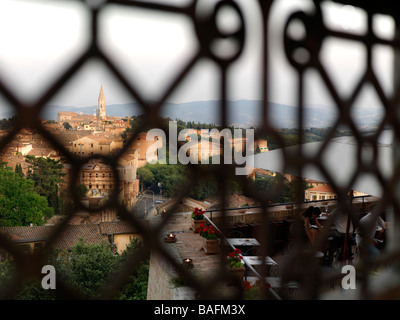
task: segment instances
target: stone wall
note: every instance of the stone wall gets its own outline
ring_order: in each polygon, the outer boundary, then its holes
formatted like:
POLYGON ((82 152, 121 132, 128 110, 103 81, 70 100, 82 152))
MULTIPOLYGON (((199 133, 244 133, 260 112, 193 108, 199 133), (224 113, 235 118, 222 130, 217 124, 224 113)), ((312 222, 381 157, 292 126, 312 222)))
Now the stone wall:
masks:
MULTIPOLYGON (((176 273, 171 264, 160 255, 156 253, 152 253, 150 256, 150 264, 147 295, 147 300, 192 300, 195 299, 193 289, 183 286, 177 286, 174 280, 178 278, 176 273)), ((170 244, 164 248, 171 257, 177 261, 181 261, 181 257, 176 246, 174 244, 170 244)), ((150 219, 150 223, 158 224, 161 216, 152 216, 150 219)))

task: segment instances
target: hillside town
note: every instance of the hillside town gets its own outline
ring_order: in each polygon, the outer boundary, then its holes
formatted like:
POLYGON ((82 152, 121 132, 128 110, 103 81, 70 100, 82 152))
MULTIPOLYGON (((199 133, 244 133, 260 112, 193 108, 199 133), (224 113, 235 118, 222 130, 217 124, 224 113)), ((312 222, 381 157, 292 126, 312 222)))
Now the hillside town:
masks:
MULTIPOLYGON (((57 121, 42 121, 43 127, 56 138, 59 142, 73 157, 89 160, 80 168, 77 186, 80 191, 80 201, 89 209, 96 209, 97 211, 78 211, 71 217, 68 210, 71 200, 68 196, 73 168, 65 156, 39 133, 29 128, 21 129, 10 144, 0 152, 0 162, 11 171, 19 172, 23 177, 33 176, 35 159, 46 159, 54 164, 60 164, 60 179, 57 185, 56 198, 53 215, 35 222, 29 222, 18 224, 7 223, 0 226, 0 233, 12 241, 25 252, 34 252, 44 246, 58 225, 67 221, 67 226, 52 245, 59 249, 71 251, 83 239, 87 245, 107 242, 113 254, 120 255, 127 249, 133 239, 141 240, 140 231, 120 218, 116 210, 104 206, 110 197, 117 194, 118 202, 133 212, 139 213, 138 217, 147 221, 152 217, 161 217, 163 213, 173 209, 178 214, 190 213, 197 208, 218 212, 223 206, 218 198, 206 192, 204 196, 183 199, 179 205, 168 195, 164 195, 161 182, 153 180, 149 183, 139 176, 138 172, 142 168, 147 168, 154 158, 149 158, 148 152, 155 144, 162 146, 162 139, 147 139, 147 132, 140 132, 123 153, 119 154, 133 134, 129 129, 131 125, 131 118, 107 116, 104 89, 101 85, 98 101, 98 107, 94 115, 63 111, 58 113, 57 121), (103 159, 118 154, 118 164, 119 186, 116 185, 115 171, 103 159), (158 189, 151 189, 158 184, 158 189)), ((232 191, 228 199, 233 231, 253 237, 257 228, 260 202, 246 196, 240 189, 232 191), (246 224, 234 219, 249 219, 246 224)), ((223 150, 218 142, 222 135, 207 130, 208 135, 204 137, 205 130, 190 128, 185 132, 186 142, 191 143, 190 156, 195 158, 200 162, 222 154, 223 150)), ((326 206, 338 197, 327 183, 304 178, 305 186, 304 201, 326 201, 326 206)), ((273 240, 275 255, 281 254, 289 241, 285 219, 293 217, 293 205, 283 204, 274 209, 275 223, 285 230, 285 236, 280 236, 273 240)), ((295 176, 254 168, 247 178, 253 181, 260 189, 274 179, 284 178, 288 185, 296 180, 295 176)), ((225 136, 234 151, 246 149, 247 138, 239 137, 225 136)), ((267 139, 255 139, 252 153, 263 153, 269 151, 267 139)), ((148 298, 164 298, 155 293, 153 281, 149 288, 148 298)), ((5 250, 0 250, 0 261, 11 259, 5 250)), ((367 195, 354 190, 354 197, 367 195)), ((217 212, 213 218, 214 223, 218 221, 217 212)), ((0 134, 4 136, 8 133, 4 130, 0 134)), ((282 202, 290 202, 287 198, 283 198, 282 202)), ((180 220, 176 226, 184 222, 180 220)))

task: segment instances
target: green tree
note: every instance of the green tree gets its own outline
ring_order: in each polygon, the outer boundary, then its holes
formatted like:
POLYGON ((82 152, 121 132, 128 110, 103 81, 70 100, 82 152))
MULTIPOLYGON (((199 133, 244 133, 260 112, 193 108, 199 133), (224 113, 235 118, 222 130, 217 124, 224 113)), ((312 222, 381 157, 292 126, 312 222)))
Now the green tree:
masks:
POLYGON ((28 163, 28 171, 27 178, 33 181, 35 186, 36 191, 41 195, 47 198, 49 204, 54 210, 57 215, 60 211, 60 206, 58 196, 59 188, 59 184, 63 181, 62 177, 66 175, 62 172, 63 166, 60 161, 49 158, 38 157, 27 155, 24 160, 28 163))
MULTIPOLYGON (((254 189, 262 193, 266 193, 278 190, 280 191, 273 201, 275 203, 285 203, 294 201, 296 197, 294 186, 294 184, 291 184, 282 174, 278 173, 274 176, 266 176, 256 177, 255 181, 250 182, 254 187, 254 189)), ((247 196, 251 196, 249 193, 247 196)))
POLYGON ((72 129, 72 127, 68 122, 64 122, 63 125, 66 130, 68 130, 72 129))
MULTIPOLYGON (((57 281, 64 282, 71 286, 81 293, 85 298, 94 299, 99 298, 99 293, 104 289, 104 285, 115 276, 133 254, 142 246, 141 242, 132 238, 125 251, 119 256, 113 254, 109 244, 105 242, 98 244, 86 244, 84 240, 80 239, 74 246, 71 251, 55 249, 47 253, 46 258, 46 263, 54 266, 57 271, 57 281)), ((147 292, 149 269, 149 255, 145 255, 138 267, 129 277, 126 283, 115 296, 114 299, 127 300, 145 300, 147 296, 147 292)), ((20 300, 49 300, 63 298, 60 291, 56 290, 44 290, 41 286, 41 279, 39 275, 39 278, 27 278, 23 280, 21 290, 16 294, 15 299, 20 300)), ((0 262, 0 287, 4 288, 11 283, 17 273, 16 264, 11 260, 0 262)))
POLYGON ((310 186, 306 181, 305 179, 298 177, 288 183, 289 192, 291 197, 290 200, 292 202, 299 201, 303 201, 305 197, 305 190, 309 188, 310 188, 310 186))
POLYGON ((23 172, 22 167, 20 163, 17 163, 15 167, 15 173, 16 173, 22 177, 26 177, 25 176, 23 172))
POLYGON ((30 224, 39 225, 43 225, 54 213, 53 209, 49 207, 46 198, 36 193, 34 183, 22 177, 14 171, 2 168, 4 169, 0 169, 0 226, 26 226, 30 224))
MULTIPOLYGON (((148 281, 149 271, 149 256, 147 256, 139 265, 135 272, 129 278, 127 283, 120 291, 116 298, 122 300, 146 300, 147 296, 148 281)), ((125 251, 124 250, 120 257, 120 261, 121 265, 125 263, 130 257, 133 254, 143 245, 139 240, 132 238, 125 251)))
POLYGON ((118 265, 118 256, 113 255, 110 249, 110 245, 104 241, 100 244, 86 244, 82 238, 72 249, 72 252, 62 261, 62 265, 58 268, 62 271, 60 273, 61 278, 74 286, 85 296, 89 298, 98 298, 98 291, 101 290, 107 279, 112 276, 118 265))
POLYGON ((86 195, 89 190, 86 185, 82 184, 78 186, 77 189, 78 196, 82 198, 86 196, 86 195))
POLYGON ((154 183, 155 182, 155 178, 153 173, 147 165, 143 167, 142 167, 137 170, 137 176, 142 186, 142 189, 144 189, 148 187, 154 183))
POLYGON ((193 187, 193 188, 190 194, 191 197, 197 200, 203 200, 212 196, 216 195, 218 191, 218 185, 217 181, 215 177, 206 177, 202 179, 201 179, 199 184, 193 187))
POLYGON ((0 130, 9 130, 14 127, 16 119, 16 115, 15 115, 7 119, 4 119, 6 118, 0 120, 0 130))
POLYGON ((179 164, 173 165, 155 163, 157 164, 149 164, 137 170, 138 177, 144 188, 148 187, 157 182, 161 182, 163 190, 163 195, 170 197, 176 196, 182 187, 188 180, 188 169, 183 165, 179 164))

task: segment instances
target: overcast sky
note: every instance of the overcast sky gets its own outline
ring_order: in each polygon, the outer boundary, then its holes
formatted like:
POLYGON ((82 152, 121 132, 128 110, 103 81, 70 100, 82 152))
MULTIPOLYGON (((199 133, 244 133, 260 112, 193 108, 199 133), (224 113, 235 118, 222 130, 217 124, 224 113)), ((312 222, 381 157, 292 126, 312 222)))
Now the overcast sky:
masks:
MULTIPOLYGON (((87 44, 88 36, 84 31, 89 29, 88 12, 81 3, 64 1, 0 0, 0 76, 20 98, 29 101, 37 99, 48 85, 80 54, 87 44)), ((102 47, 127 77, 142 93, 144 99, 158 99, 166 89, 168 83, 197 49, 197 42, 192 22, 177 14, 154 12, 141 9, 129 9, 111 6, 101 14, 100 38, 102 47)), ((261 55, 260 26, 261 19, 256 0, 237 0, 245 16, 247 35, 244 52, 231 71, 231 99, 260 99, 261 72, 259 63, 261 55)), ((96 105, 100 88, 103 84, 107 104, 129 102, 133 100, 105 67, 96 61, 89 61, 51 102, 59 105, 74 106, 96 105)), ((283 26, 289 13, 298 8, 312 10, 311 2, 304 0, 280 0, 272 9, 270 42, 271 46, 271 100, 275 102, 296 105, 294 74, 281 49, 283 26)), ((365 53, 362 46, 352 43, 331 40, 325 43, 321 58, 327 67, 330 75, 342 94, 349 94, 355 79, 361 75, 365 53)), ((218 74, 214 65, 205 59, 195 67, 168 100, 174 102, 219 99, 217 86, 218 74)), ((323 9, 330 13, 325 22, 329 27, 356 33, 365 31, 366 18, 363 12, 348 6, 331 5, 323 9)), ((377 47, 377 58, 374 62, 378 75, 385 86, 385 90, 390 91, 392 56, 388 48, 377 47)), ((318 74, 310 73, 307 77, 308 88, 306 94, 307 103, 318 104, 333 104, 323 86, 318 85, 318 74)), ((374 25, 380 35, 390 37, 393 33, 393 24, 390 19, 378 17, 374 25)), ((221 21, 222 27, 235 28, 240 24, 236 15, 227 11, 221 21)), ((359 102, 367 103, 369 107, 376 107, 377 102, 370 90, 365 90, 359 102)), ((159 1, 179 5, 190 2, 188 0, 159 1)), ((3 110, 8 104, 0 99, 3 110)), ((216 3, 210 0, 205 3, 216 3)))

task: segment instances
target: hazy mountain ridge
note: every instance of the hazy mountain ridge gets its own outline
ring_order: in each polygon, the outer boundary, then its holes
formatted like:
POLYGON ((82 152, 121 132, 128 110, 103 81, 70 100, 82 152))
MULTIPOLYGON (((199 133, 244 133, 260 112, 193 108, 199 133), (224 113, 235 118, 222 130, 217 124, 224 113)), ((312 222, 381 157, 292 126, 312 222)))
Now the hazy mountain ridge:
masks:
MULTIPOLYGON (((182 103, 165 103, 161 111, 161 116, 186 121, 192 121, 204 123, 211 123, 220 124, 220 120, 219 101, 214 100, 208 101, 198 101, 182 103)), ((262 105, 262 101, 252 100, 237 100, 228 102, 228 123, 237 126, 256 126, 260 124, 262 105)), ((317 127, 328 127, 332 125, 338 117, 338 113, 334 107, 323 105, 311 105, 305 106, 304 113, 304 128, 317 127)), ((297 127, 297 123, 298 107, 270 102, 269 107, 269 117, 276 128, 293 128, 297 127)), ((382 111, 378 109, 366 108, 355 108, 352 114, 354 120, 357 126, 364 127, 374 127, 382 116, 382 111)), ((40 116, 46 120, 56 120, 58 111, 71 111, 79 113, 94 114, 97 106, 78 107, 66 106, 48 105, 40 116)), ((106 106, 107 115, 121 117, 137 115, 141 114, 142 110, 139 104, 135 103, 127 103, 123 104, 112 104, 106 106)), ((5 116, 3 112, 2 117, 10 117, 10 112, 5 116)))

